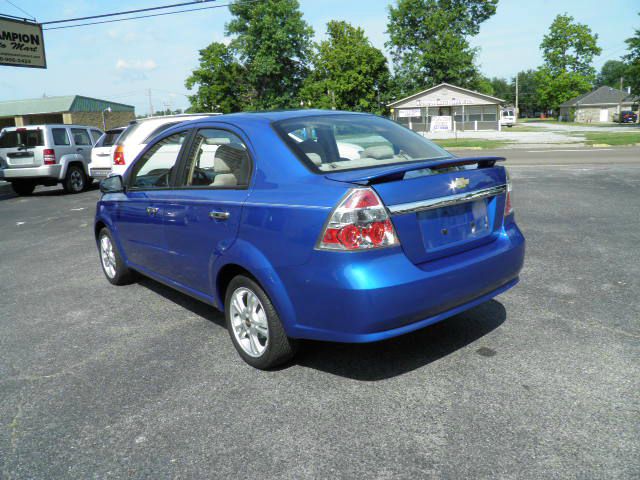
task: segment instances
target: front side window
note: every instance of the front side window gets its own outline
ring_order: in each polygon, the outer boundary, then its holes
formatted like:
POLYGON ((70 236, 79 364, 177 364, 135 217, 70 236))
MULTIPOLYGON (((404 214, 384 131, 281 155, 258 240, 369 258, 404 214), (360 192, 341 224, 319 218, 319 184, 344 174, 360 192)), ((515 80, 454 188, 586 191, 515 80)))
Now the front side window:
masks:
POLYGON ((52 134, 54 145, 59 146, 69 146, 70 142, 66 128, 52 128, 52 134))
POLYGON ((231 132, 214 129, 202 129, 197 132, 189 158, 184 180, 179 184, 187 187, 234 188, 242 188, 248 186, 250 170, 250 158, 245 144, 240 138, 231 132))
POLYGON ((151 147, 134 165, 132 175, 129 183, 131 187, 148 189, 159 188, 165 188, 171 185, 170 181, 178 160, 180 151, 187 134, 187 132, 180 132, 161 140, 151 147))
POLYGON ((91 146, 92 144, 91 140, 87 131, 88 130, 76 128, 72 128, 71 131, 74 141, 75 145, 80 146, 91 146))
POLYGON ((289 119, 277 122, 273 125, 284 140, 303 162, 315 170, 322 172, 374 167, 384 165, 450 157, 450 154, 425 138, 391 121, 371 115, 337 114, 289 119), (308 132, 302 136, 301 131, 308 132))

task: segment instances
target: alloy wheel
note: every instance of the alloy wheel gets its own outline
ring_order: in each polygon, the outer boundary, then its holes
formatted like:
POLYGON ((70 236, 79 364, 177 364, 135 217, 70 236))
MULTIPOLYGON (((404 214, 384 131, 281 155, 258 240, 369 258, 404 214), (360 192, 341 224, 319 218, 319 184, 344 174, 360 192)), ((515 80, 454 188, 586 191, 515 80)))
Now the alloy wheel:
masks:
POLYGON ((230 320, 235 339, 245 353, 252 357, 260 357, 265 351, 268 345, 269 337, 269 330, 267 318, 265 310, 258 296, 252 291, 244 287, 236 289, 233 293, 230 304, 230 320))
POLYGON ((100 240, 100 247, 101 259, 104 271, 109 278, 112 279, 116 276, 116 260, 114 251, 113 246, 111 240, 107 235, 103 235, 100 240))

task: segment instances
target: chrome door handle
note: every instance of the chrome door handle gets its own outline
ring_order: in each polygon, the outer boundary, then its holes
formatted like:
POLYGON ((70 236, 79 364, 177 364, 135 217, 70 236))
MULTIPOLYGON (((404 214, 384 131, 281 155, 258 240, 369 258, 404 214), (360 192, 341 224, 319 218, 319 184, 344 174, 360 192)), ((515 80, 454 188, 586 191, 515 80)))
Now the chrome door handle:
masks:
POLYGON ((230 213, 225 211, 215 211, 215 210, 209 212, 209 216, 211 219, 220 220, 226 220, 230 217, 230 213))
POLYGON ((158 213, 159 209, 160 208, 154 207, 147 207, 146 210, 148 214, 149 215, 154 216, 158 213))

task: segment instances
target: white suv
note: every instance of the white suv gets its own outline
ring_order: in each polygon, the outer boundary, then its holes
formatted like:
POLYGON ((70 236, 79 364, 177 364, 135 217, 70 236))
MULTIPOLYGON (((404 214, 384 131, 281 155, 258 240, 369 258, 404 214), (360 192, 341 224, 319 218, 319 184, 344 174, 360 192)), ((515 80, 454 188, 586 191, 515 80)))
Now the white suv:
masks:
POLYGON ((203 118, 214 115, 219 115, 219 113, 213 113, 211 114, 186 114, 156 117, 151 117, 139 119, 131 122, 119 136, 109 156, 93 157, 90 167, 92 171, 95 169, 100 171, 100 177, 104 178, 110 174, 118 174, 122 175, 130 164, 149 142, 153 138, 163 131, 181 122, 203 118))

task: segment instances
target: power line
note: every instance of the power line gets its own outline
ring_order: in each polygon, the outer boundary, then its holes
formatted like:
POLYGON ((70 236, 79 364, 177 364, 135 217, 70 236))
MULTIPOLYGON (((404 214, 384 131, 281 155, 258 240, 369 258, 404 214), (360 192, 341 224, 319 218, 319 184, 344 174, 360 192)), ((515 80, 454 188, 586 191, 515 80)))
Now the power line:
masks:
POLYGON ((23 13, 30 17, 31 17, 31 19, 35 21, 35 17, 28 12, 23 9, 10 1, 11 0, 4 0, 15 8, 19 10, 23 13))
MULTIPOLYGON (((84 23, 64 26, 47 28, 42 30, 55 30, 79 27, 93 25, 111 23, 130 20, 163 16, 189 12, 221 8, 231 6, 231 2, 226 4, 223 4, 206 7, 187 9, 170 12, 146 15, 135 16, 126 18, 84 23)), ((214 0, 205 0, 208 1, 216 1, 214 0)), ((259 0, 252 0, 257 1, 259 0)))
POLYGON ((49 21, 47 22, 42 22, 43 25, 48 24, 64 23, 108 17, 113 16, 118 16, 149 11, 186 6, 201 3, 206 3, 218 0, 199 0, 197 1, 192 1, 162 6, 152 7, 141 9, 111 13, 91 16, 73 18, 69 19, 49 21))

